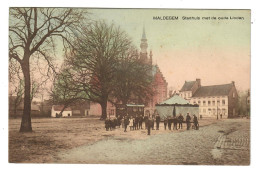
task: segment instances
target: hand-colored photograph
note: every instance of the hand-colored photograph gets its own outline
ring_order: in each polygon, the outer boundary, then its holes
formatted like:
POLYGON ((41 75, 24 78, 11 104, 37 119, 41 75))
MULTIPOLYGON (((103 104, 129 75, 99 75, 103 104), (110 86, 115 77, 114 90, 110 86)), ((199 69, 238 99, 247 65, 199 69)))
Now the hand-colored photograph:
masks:
POLYGON ((238 10, 176 9, 137 9, 85 8, 9 7, 9 83, 8 100, 9 104, 8 127, 8 147, 9 163, 115 164, 190 165, 239 165, 246 166, 250 165, 250 92, 251 52, 251 10, 245 9, 238 10))

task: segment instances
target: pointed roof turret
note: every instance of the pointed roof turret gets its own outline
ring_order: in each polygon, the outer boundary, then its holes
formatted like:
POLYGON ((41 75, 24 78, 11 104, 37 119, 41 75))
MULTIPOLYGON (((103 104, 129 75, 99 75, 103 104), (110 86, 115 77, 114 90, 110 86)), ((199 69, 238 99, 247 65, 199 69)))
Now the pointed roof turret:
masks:
POLYGON ((142 56, 146 56, 144 58, 145 60, 148 59, 147 54, 147 50, 148 46, 145 32, 145 28, 143 25, 143 32, 141 40, 140 49, 141 47, 141 53, 145 55, 142 56))

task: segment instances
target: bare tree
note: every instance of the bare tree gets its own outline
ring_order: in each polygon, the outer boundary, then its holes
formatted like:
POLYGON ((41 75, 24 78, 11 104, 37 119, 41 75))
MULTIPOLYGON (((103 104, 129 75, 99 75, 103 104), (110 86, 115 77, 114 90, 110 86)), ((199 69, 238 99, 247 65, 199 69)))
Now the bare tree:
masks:
POLYGON ((110 100, 112 103, 113 101, 109 99, 111 94, 114 89, 114 80, 117 69, 116 67, 118 62, 128 50, 131 47, 132 43, 128 36, 119 27, 115 27, 113 24, 109 25, 102 21, 97 21, 84 28, 84 32, 80 35, 77 40, 74 44, 76 48, 72 55, 68 56, 67 63, 74 71, 74 84, 77 84, 78 89, 85 92, 86 98, 91 101, 96 102, 100 104, 102 109, 102 114, 101 118, 103 119, 107 117, 107 102, 110 100))
MULTIPOLYGON (((22 72, 20 64, 16 61, 11 60, 9 64, 9 94, 10 98, 9 103, 9 108, 13 111, 11 112, 16 118, 17 108, 18 106, 23 103, 24 95, 24 81, 22 72)), ((31 87, 30 98, 31 104, 33 99, 33 98, 37 97, 40 91, 41 91, 45 88, 46 82, 50 79, 48 76, 42 75, 39 72, 39 71, 38 67, 31 64, 32 66, 30 74, 31 74, 31 87)))
POLYGON ((77 31, 82 22, 85 18, 83 12, 75 9, 53 8, 10 8, 9 31, 9 56, 10 60, 16 60, 20 65, 23 73, 25 86, 24 93, 24 107, 21 125, 20 132, 27 132, 32 131, 31 118, 31 89, 30 60, 34 57, 40 57, 48 63, 50 70, 54 68, 52 62, 55 53, 57 42, 57 38, 59 38, 64 47, 73 46, 70 41, 70 37, 74 36, 73 32, 77 31))
POLYGON ((152 73, 151 71, 152 65, 146 64, 141 62, 137 53, 134 48, 131 48, 123 55, 121 60, 117 62, 117 68, 114 80, 114 88, 113 95, 117 100, 117 102, 124 104, 130 103, 129 102, 138 104, 142 103, 142 104, 149 100, 152 96, 153 95, 152 82, 152 73))

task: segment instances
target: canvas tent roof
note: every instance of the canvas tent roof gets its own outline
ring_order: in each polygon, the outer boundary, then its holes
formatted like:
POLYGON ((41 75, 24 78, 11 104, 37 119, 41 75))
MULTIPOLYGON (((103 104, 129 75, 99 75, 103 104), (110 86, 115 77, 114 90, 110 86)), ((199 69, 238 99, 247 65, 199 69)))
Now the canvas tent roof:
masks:
POLYGON ((161 104, 189 104, 189 102, 178 95, 174 95, 174 96, 160 103, 161 104))

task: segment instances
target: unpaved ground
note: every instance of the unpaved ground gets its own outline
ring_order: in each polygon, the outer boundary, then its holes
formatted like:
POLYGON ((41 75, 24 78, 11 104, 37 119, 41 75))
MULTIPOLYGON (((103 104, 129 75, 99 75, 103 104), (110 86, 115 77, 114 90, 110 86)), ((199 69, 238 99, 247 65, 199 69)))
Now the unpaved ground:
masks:
MULTIPOLYGON (((99 120, 98 118, 93 117, 91 118, 44 118, 40 119, 32 118, 33 132, 31 133, 18 133, 21 119, 9 119, 9 162, 44 163, 62 163, 66 162, 73 163, 154 163, 149 160, 143 160, 148 154, 144 154, 138 160, 130 161, 128 159, 121 156, 115 156, 116 152, 121 152, 125 150, 119 148, 131 146, 129 149, 137 149, 135 153, 142 151, 142 147, 150 147, 149 144, 151 144, 151 148, 164 142, 174 136, 180 136, 184 133, 191 135, 191 132, 197 133, 198 132, 205 132, 203 126, 218 122, 215 120, 200 120, 201 129, 198 131, 189 131, 190 133, 184 130, 185 129, 176 131, 163 130, 163 123, 161 123, 159 131, 153 130, 151 137, 147 136, 147 131, 143 130, 139 130, 124 132, 122 128, 118 128, 112 131, 105 131, 104 126, 104 122, 99 120), (93 149, 94 154, 90 154, 96 159, 88 158, 90 156, 85 154, 90 151, 83 149, 89 147, 99 147, 102 149, 93 149), (165 137, 165 139, 158 139, 158 143, 156 137, 165 137), (100 158, 101 153, 108 158, 100 158), (158 144, 153 142, 149 143, 153 138, 158 144), (123 143, 123 146, 117 145, 118 142, 123 143), (104 150, 110 154, 103 153, 104 150), (115 150, 106 150, 110 148, 115 150), (182 133, 175 134, 180 131, 182 133), (140 142, 144 142, 144 144, 140 144, 140 142), (116 161, 112 159, 118 159, 116 161)), ((161 157, 164 158, 160 163, 168 164, 168 157, 161 157)), ((243 122, 247 122, 249 127, 249 120, 243 122)), ((223 123, 222 119, 218 124, 223 123)), ((151 153, 156 153, 154 149, 151 153)), ((162 148, 168 148, 163 145, 162 148)), ((212 146, 208 147, 212 150, 212 146)), ((132 158, 135 159, 136 155, 132 158)))
POLYGON ((148 138, 140 140, 120 139, 115 137, 100 141, 92 145, 86 145, 59 154, 56 162, 61 163, 96 163, 119 164, 159 164, 210 165, 250 165, 250 145, 249 120, 227 120, 207 126, 203 127, 199 130, 182 131, 177 133, 173 132, 169 132, 148 137, 148 138))

